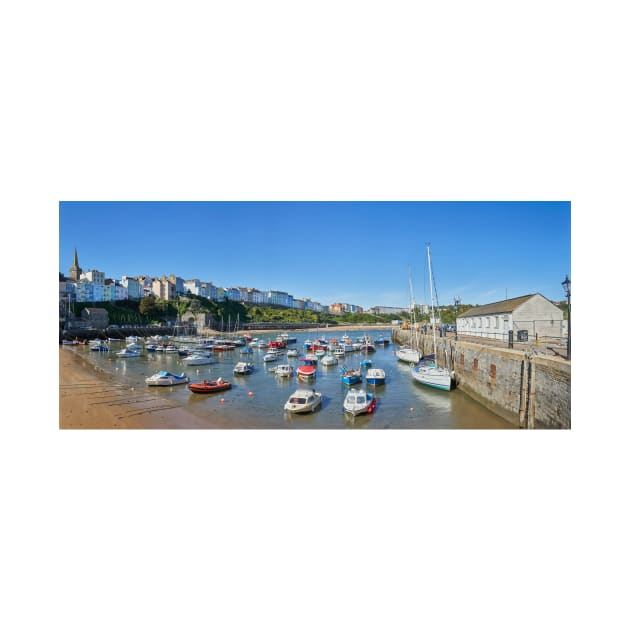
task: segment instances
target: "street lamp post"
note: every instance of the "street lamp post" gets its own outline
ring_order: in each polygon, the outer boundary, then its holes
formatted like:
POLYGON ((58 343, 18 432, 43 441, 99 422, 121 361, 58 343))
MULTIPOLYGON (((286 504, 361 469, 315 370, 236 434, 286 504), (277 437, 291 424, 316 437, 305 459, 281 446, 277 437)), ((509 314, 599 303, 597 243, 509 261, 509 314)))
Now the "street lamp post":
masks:
POLYGON ((567 360, 571 360, 571 304, 570 300, 571 296, 571 282, 567 274, 565 279, 562 283, 567 299, 568 309, 568 328, 567 351, 567 360))

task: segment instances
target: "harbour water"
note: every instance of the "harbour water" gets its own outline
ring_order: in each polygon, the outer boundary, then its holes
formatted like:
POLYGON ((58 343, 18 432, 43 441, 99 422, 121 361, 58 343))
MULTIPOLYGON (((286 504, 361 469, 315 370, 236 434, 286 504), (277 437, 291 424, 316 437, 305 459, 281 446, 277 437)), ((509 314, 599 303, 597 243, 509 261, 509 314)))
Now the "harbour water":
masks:
MULTIPOLYGON (((291 378, 279 378, 271 371, 279 364, 292 364, 296 370, 301 363, 299 358, 288 358, 285 353, 277 362, 266 363, 262 360, 267 350, 254 348, 252 354, 241 355, 238 349, 214 353, 214 364, 187 367, 177 353, 149 353, 144 350, 138 358, 120 358, 115 353, 124 347, 125 343, 111 343, 111 352, 92 352, 88 345, 72 347, 73 351, 111 375, 114 380, 131 388, 151 390, 152 395, 163 397, 168 403, 183 407, 203 420, 220 419, 222 425, 237 428, 280 429, 285 428, 310 429, 514 429, 514 426, 458 390, 443 392, 420 385, 411 378, 410 366, 399 361, 395 355, 396 345, 376 346, 376 352, 366 355, 359 352, 348 353, 333 366, 318 365, 316 379, 307 382, 299 381, 295 375, 291 378), (365 380, 354 388, 362 387, 376 396, 377 404, 374 413, 353 418, 343 412, 342 404, 349 387, 341 382, 340 368, 357 368, 365 358, 372 360, 372 366, 384 369, 386 373, 386 384, 381 386, 368 385, 365 380), (187 374, 192 382, 221 377, 232 382, 232 389, 211 395, 191 393, 185 385, 169 387, 148 387, 144 379, 161 370, 187 374), (287 414, 283 406, 297 388, 314 390, 323 394, 322 406, 313 413, 302 415, 287 414), (254 362, 255 370, 251 375, 238 376, 233 374, 233 368, 238 361, 254 362)), ((297 332, 297 343, 288 347, 298 349, 301 359, 304 355, 303 341, 316 339, 314 332, 297 332)), ((370 330, 369 334, 374 341, 380 334, 390 339, 390 329, 370 330)), ((274 341, 275 333, 259 334, 260 339, 274 341)), ((327 338, 340 337, 345 333, 327 330, 327 338)), ((354 340, 364 333, 359 331, 346 333, 354 340)))

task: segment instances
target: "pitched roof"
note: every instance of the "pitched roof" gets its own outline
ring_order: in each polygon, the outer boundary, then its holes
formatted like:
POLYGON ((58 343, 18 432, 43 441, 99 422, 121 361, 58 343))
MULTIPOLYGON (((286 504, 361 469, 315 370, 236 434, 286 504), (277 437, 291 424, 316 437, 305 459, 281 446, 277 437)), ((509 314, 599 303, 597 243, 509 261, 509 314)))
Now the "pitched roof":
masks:
POLYGON ((513 312, 517 308, 537 294, 531 294, 529 295, 523 296, 472 308, 458 316, 459 317, 479 316, 513 312))

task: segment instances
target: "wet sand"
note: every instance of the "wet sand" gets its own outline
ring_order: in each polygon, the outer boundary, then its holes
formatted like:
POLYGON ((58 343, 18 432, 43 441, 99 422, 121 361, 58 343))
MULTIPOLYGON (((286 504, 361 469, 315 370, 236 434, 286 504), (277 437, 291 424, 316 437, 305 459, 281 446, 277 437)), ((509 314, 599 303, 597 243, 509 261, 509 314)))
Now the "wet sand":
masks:
POLYGON ((167 403, 150 391, 138 391, 117 383, 107 374, 95 368, 75 353, 62 347, 59 351, 59 429, 188 429, 231 428, 232 424, 220 418, 202 418, 192 414, 184 408, 173 403, 167 403))

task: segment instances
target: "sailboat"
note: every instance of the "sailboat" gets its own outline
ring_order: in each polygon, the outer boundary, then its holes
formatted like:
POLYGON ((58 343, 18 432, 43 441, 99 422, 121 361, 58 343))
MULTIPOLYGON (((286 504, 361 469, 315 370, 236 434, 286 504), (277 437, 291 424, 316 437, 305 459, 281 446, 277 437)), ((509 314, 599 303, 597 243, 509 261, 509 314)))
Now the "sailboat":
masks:
MULTIPOLYGON (((415 364, 419 362, 421 358, 419 350, 414 349, 412 345, 403 345, 395 352, 398 359, 404 362, 415 364)), ((411 304, 411 334, 410 343, 416 336, 416 346, 418 346, 417 339, 417 335, 415 317, 415 302, 411 277, 411 270, 409 270, 409 284, 411 304)))
POLYGON ((451 373, 448 369, 437 365, 437 355, 436 322, 434 308, 434 293, 433 295, 434 282, 431 263, 430 250, 430 244, 427 244, 427 253, 429 272, 429 279, 431 295, 431 311, 433 323, 433 339, 434 361, 419 365, 412 368, 412 375, 415 380, 420 383, 431 387, 446 391, 451 391, 453 383, 451 373))

